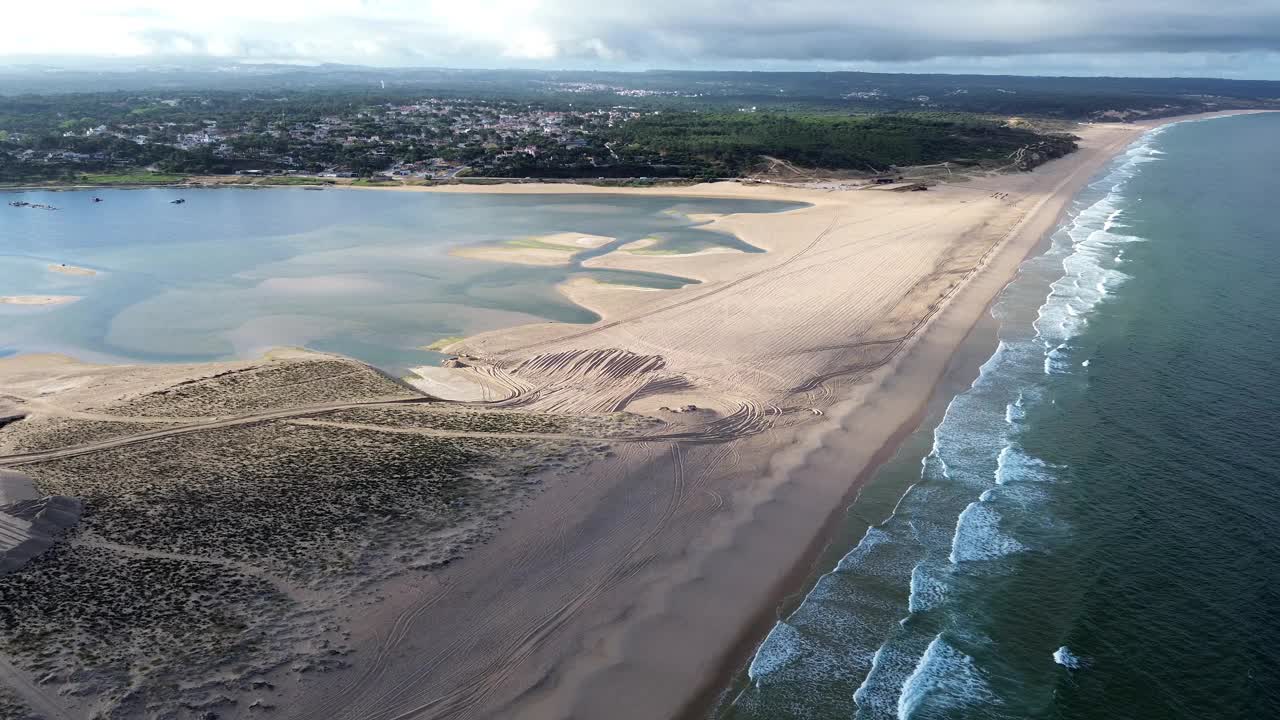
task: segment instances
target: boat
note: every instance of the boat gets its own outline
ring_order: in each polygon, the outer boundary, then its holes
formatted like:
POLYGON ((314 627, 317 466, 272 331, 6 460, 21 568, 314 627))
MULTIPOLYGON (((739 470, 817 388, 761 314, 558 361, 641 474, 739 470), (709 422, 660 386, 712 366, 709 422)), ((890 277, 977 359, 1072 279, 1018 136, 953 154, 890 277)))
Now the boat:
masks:
POLYGON ((185 203, 185 199, 181 198, 170 201, 172 205, 173 204, 181 204, 185 203))

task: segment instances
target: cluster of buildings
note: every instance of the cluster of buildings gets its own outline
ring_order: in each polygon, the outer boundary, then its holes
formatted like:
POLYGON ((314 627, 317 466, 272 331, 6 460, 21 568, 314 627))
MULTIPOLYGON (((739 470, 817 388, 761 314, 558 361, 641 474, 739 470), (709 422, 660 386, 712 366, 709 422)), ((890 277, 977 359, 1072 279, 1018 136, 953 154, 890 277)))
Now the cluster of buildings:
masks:
POLYGON ((611 94, 623 97, 659 97, 657 96, 692 98, 702 97, 705 93, 693 93, 676 90, 660 90, 631 88, 601 83, 575 82, 548 83, 553 91, 564 93, 579 94, 611 94))
POLYGON ((520 156, 535 158, 557 150, 572 150, 603 144, 600 133, 640 114, 630 107, 549 109, 537 105, 498 101, 428 98, 411 103, 353 107, 351 112, 310 115, 307 105, 273 102, 270 113, 221 111, 198 98, 180 101, 137 97, 137 106, 115 122, 82 123, 57 133, 60 142, 23 143, 21 137, 9 135, 9 153, 25 144, 19 151, 24 162, 58 165, 142 166, 179 151, 243 171, 334 175, 382 173, 387 175, 432 178, 451 178, 473 165, 485 166, 520 156))

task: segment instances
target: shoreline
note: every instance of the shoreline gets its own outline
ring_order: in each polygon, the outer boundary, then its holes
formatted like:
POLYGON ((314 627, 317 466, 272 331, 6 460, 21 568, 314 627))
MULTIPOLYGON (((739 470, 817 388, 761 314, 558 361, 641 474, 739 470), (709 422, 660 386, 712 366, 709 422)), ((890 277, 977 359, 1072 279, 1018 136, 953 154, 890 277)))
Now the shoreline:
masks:
MULTIPOLYGON (((503 688, 515 696, 483 701, 486 707, 516 708, 532 717, 593 716, 608 709, 617 717, 691 717, 701 713, 759 643, 759 619, 774 616, 780 598, 794 592, 795 579, 807 576, 830 535, 820 532, 844 507, 840 502, 858 491, 862 482, 830 482, 831 467, 839 474, 855 466, 864 480, 895 452, 900 441, 914 429, 956 347, 963 341, 1028 253, 1057 225, 1062 210, 1079 189, 1143 128, 1129 128, 1104 153, 1053 168, 1068 173, 1019 224, 1020 251, 1012 259, 1003 240, 978 272, 911 334, 912 346, 876 367, 875 377, 834 405, 826 423, 790 425, 744 441, 740 452, 753 460, 724 470, 718 486, 743 498, 723 497, 718 528, 669 529, 666 546, 655 537, 645 581, 636 580, 628 597, 597 597, 596 608, 580 608, 575 638, 560 638, 559 650, 544 650, 554 657, 537 662, 528 686, 503 688), (841 424, 871 418, 896 418, 888 432, 877 429, 845 446, 841 424), (635 698, 638 704, 623 711, 616 706, 617 697, 635 698), (1056 197, 1060 202, 1046 218, 1044 205, 1056 197), (709 618, 707 607, 723 611, 709 618), (813 517, 825 519, 815 531, 813 517), (583 646, 601 649, 583 653, 583 646)), ((625 323, 625 314, 590 306, 608 319, 559 341, 544 338, 537 328, 520 328, 469 338, 452 347, 485 356, 522 355, 606 339, 582 339, 625 323)), ((787 194, 785 198, 814 202, 813 207, 790 212, 792 224, 817 213, 820 219, 840 210, 839 194, 787 194)), ((417 641, 398 643, 406 653, 422 652, 440 631, 419 623, 410 633, 417 641)), ((360 703, 335 699, 307 702, 310 710, 333 709, 335 700, 359 718, 360 703)), ((718 469, 690 456, 680 474, 706 475, 718 469)), ((987 187, 960 187, 949 202, 968 203, 972 192, 986 193, 987 187)), ((688 296, 699 302, 719 289, 668 292, 667 297, 688 296)), ((1047 171, 1011 180, 1043 184, 1047 171)), ((523 515, 532 523, 547 510, 532 506, 523 515)), ((783 250, 753 236, 742 239, 770 250, 783 250)), ((424 699, 444 687, 414 689, 424 699)), ((486 191, 532 192, 528 185, 486 191)), ((656 464, 642 474, 655 477, 665 471, 656 464)), ((602 188, 575 188, 577 193, 608 193, 602 188)), ((766 253, 775 265, 786 253, 766 253)), ((861 201, 871 194, 844 193, 861 201)), ((810 221, 816 231, 830 223, 810 221)), ((706 194, 704 187, 680 194, 706 194)), ((306 717, 305 707, 293 717, 306 717)))
POLYGON ((1046 251, 1052 234, 1063 224, 1069 213, 1070 203, 1094 178, 1129 146, 1151 130, 1168 125, 1274 111, 1231 111, 1180 116, 1138 123, 1143 129, 1126 144, 1100 162, 1090 174, 1070 192, 1068 202, 1058 209, 1049 228, 1026 251, 1017 262, 1013 272, 986 302, 980 315, 947 358, 948 366, 956 359, 955 355, 978 333, 986 336, 978 340, 986 350, 968 358, 956 370, 968 381, 947 390, 942 375, 915 412, 903 420, 860 470, 840 504, 823 520, 821 532, 788 571, 769 603, 758 609, 753 620, 729 649, 715 672, 674 718, 678 720, 706 720, 723 707, 735 680, 739 678, 768 634, 794 607, 784 609, 785 604, 797 600, 810 590, 825 569, 818 563, 830 549, 840 526, 863 488, 895 455, 908 437, 918 430, 930 415, 930 406, 937 401, 943 409, 958 395, 964 392, 998 344, 997 327, 990 315, 991 307, 1005 286, 1012 282, 1023 262, 1046 251), (984 322, 992 323, 984 329, 984 322))
MULTIPOLYGON (((955 354, 989 314, 990 304, 1057 226, 1081 189, 1144 131, 1170 123, 1245 113, 1231 112, 1171 118, 1122 128, 1128 132, 1073 163, 1070 155, 1032 173, 992 182, 1032 188, 1023 203, 1041 197, 977 261, 976 267, 933 306, 885 360, 853 377, 834 374, 808 390, 785 390, 825 411, 824 419, 784 421, 760 434, 731 441, 750 460, 725 469, 705 490, 725 496, 712 517, 720 523, 708 529, 690 521, 651 538, 645 570, 596 595, 571 619, 556 642, 548 638, 526 662, 544 668, 520 674, 516 696, 477 699, 541 716, 584 714, 620 697, 636 697, 637 705, 619 711, 617 717, 704 717, 719 693, 740 670, 773 623, 760 627, 813 571, 847 505, 921 423, 955 354), (1067 173, 1055 187, 1038 186, 1056 173, 1067 173), (705 607, 721 609, 725 617, 705 618, 705 607), (704 547, 683 548, 683 541, 708 540, 704 547), (831 479, 845 476, 851 467, 858 470, 849 481, 831 479), (672 632, 687 635, 672 645, 672 632), (812 517, 824 518, 815 531, 812 517)), ((776 216, 815 230, 855 201, 869 200, 863 193, 829 193, 733 183, 729 187, 625 188, 572 185, 502 185, 356 188, 401 191, 546 194, 614 194, 802 200, 813 205, 776 216)), ((628 320, 627 305, 617 298, 618 289, 582 289, 580 302, 603 318, 590 326, 508 328, 452 343, 498 359, 557 349, 579 342, 623 342, 608 327, 628 320)), ((719 268, 720 261, 738 263, 733 271, 785 262, 789 239, 760 243, 763 257, 729 258, 727 254, 623 258, 624 263, 658 267, 687 263, 692 277, 705 276, 711 285, 642 295, 669 315, 676 302, 702 302, 741 280, 719 268)), ((778 382, 854 356, 835 354, 789 368, 750 368, 737 376, 743 384, 778 382)), ((513 520, 507 547, 551 517, 545 502, 513 520)), ((676 468, 677 477, 714 473, 715 454, 691 447, 689 462, 676 468)), ((938 192, 938 203, 968 203, 988 188, 958 184, 938 192)), ((325 708, 322 688, 297 696, 299 717, 325 708)), ((684 364, 705 375, 715 371, 714 360, 688 352, 684 364)), ((724 227, 764 235, 767 223, 729 219, 724 227)), ((638 477, 659 460, 631 457, 628 475, 638 477)), ((403 629, 425 631, 415 642, 427 653, 433 638, 430 626, 416 625, 403 629)), ((683 349, 668 342, 662 353, 676 358, 683 349)), ((896 207, 900 199, 889 198, 871 209, 896 207)), ((704 519, 701 510, 668 521, 704 519)), ((636 352, 655 344, 653 340, 636 340, 636 352)), ((510 550, 498 542, 490 560, 510 550)), ((908 198, 926 208, 934 198, 908 198)), ((465 579, 465 574, 452 568, 450 578, 465 579)), ((572 487, 554 491, 575 498, 572 487)), ((496 589, 520 592, 519 584, 496 589)), ((339 709, 356 711, 355 700, 339 709)), ((602 507, 618 498, 605 494, 602 507)), ((896 232, 916 232, 906 224, 896 232)))

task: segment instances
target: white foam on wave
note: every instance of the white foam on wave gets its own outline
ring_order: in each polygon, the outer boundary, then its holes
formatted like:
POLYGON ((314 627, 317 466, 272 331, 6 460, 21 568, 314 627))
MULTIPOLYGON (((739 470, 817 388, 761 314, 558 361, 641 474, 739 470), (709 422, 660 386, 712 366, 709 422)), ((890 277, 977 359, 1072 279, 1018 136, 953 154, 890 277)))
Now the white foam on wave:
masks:
POLYGON ((1036 457, 1031 456, 1011 442, 1003 448, 997 458, 997 466, 994 474, 996 483, 1002 485, 1013 482, 1031 481, 1038 482, 1053 481, 1055 478, 1052 472, 1053 466, 1036 457))
POLYGON ((1044 374, 1049 375, 1066 372, 1069 366, 1069 359, 1066 357, 1071 347, 1064 342, 1051 349, 1045 353, 1044 366, 1044 374))
POLYGON ((1025 550, 1025 546, 999 529, 1001 514, 985 502, 979 500, 968 505, 958 518, 949 559, 952 564, 967 562, 992 560, 1025 550))
MULTIPOLYGON (((1084 330, 1096 307, 1130 278, 1116 266, 1130 244, 1143 241, 1128 227, 1123 209, 1133 201, 1125 187, 1143 163, 1155 161, 1151 134, 1127 151, 1110 173, 1091 185, 1087 201, 1078 201, 1074 219, 1054 234, 1049 251, 1029 271, 1052 282, 1029 330, 1023 320, 1001 331, 1002 340, 967 390, 951 402, 934 434, 932 450, 921 461, 920 480, 905 491, 888 519, 867 531, 825 582, 821 580, 789 620, 777 623, 753 658, 747 673, 755 686, 789 687, 792 680, 843 676, 871 665, 854 695, 860 717, 899 716, 944 714, 954 704, 994 697, 975 661, 944 640, 932 622, 953 601, 951 578, 983 571, 983 565, 965 567, 962 563, 993 560, 1025 550, 1034 542, 1020 535, 1035 518, 1060 469, 1030 456, 1011 441, 1029 411, 1041 402, 1041 384, 1031 378, 1044 358, 1047 370, 1079 371, 1086 350, 1073 340, 1084 330), (877 622, 902 618, 902 601, 884 602, 873 597, 849 598, 849 578, 835 573, 876 576, 910 584, 905 624, 878 638, 864 617, 868 608, 877 622), (1000 528, 1016 516, 1018 538, 1000 528), (844 629, 857 629, 866 646, 845 636, 844 629), (950 544, 948 563, 941 554, 950 544)), ((1055 660, 1077 661, 1065 647, 1055 660)), ((999 307, 995 316, 1005 324, 999 307)))
POLYGON ((799 654, 799 648, 803 641, 799 631, 784 621, 779 621, 774 626, 756 652, 748 669, 748 676, 751 682, 758 686, 767 677, 786 665, 799 654))
POLYGON ((1072 653, 1067 646, 1060 646, 1053 654, 1053 658, 1055 663, 1072 670, 1078 669, 1082 667, 1083 663, 1082 659, 1072 653))
MULTIPOLYGON (((990 357, 980 366, 977 378, 970 385, 970 391, 984 386, 989 382, 989 376, 998 370, 1006 362, 1010 347, 1002 338, 990 357)), ((948 409, 954 404, 954 399, 948 409)))
POLYGON ((1023 393, 1020 391, 1016 401, 1006 405, 1005 421, 1009 425, 1015 425, 1026 418, 1026 411, 1023 404, 1024 400, 1023 393))
POLYGON ((912 614, 926 612, 942 604, 946 596, 946 584, 932 576, 933 571, 922 562, 917 564, 912 570, 908 603, 908 611, 912 614))
POLYGON ((909 720, 926 704, 951 708, 960 708, 981 704, 998 704, 999 700, 991 692, 972 658, 955 648, 938 635, 929 645, 912 673, 903 684, 897 703, 897 716, 899 720, 909 720))
POLYGON ((868 695, 870 684, 872 677, 876 675, 885 654, 885 646, 881 645, 873 655, 869 671, 853 694, 855 705, 862 707, 868 704, 868 695))
POLYGON ((1127 150, 1120 163, 1096 185, 1110 186, 1100 199, 1079 211, 1064 231, 1069 244, 1055 247, 1053 252, 1062 254, 1062 276, 1050 284, 1050 291, 1038 311, 1033 327, 1037 336, 1043 340, 1046 352, 1044 374, 1068 373, 1076 365, 1067 358, 1071 339, 1081 334, 1088 326, 1088 315, 1131 277, 1117 268, 1127 244, 1145 242, 1144 238, 1119 232, 1127 198, 1124 192, 1128 181, 1136 175, 1140 164, 1154 160, 1152 142, 1159 133, 1150 133, 1127 150))
POLYGON ((873 551, 878 545, 891 539, 888 533, 875 526, 869 526, 857 545, 842 557, 833 572, 849 572, 863 566, 873 551))

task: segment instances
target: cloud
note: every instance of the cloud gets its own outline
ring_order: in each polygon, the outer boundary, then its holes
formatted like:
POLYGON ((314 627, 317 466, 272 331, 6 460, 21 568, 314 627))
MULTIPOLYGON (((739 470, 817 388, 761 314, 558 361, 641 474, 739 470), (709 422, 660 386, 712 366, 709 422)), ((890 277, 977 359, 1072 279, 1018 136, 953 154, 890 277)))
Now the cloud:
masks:
POLYGON ((980 3, 951 0, 915 0, 909 3, 858 0, 650 0, 624 3, 598 0, 221 0, 209 4, 152 0, 49 0, 8 8, 0 36, 0 55, 170 56, 400 65, 425 64, 476 66, 721 67, 793 66, 824 67, 834 64, 979 64, 1006 58, 1077 58, 1086 65, 1099 56, 1158 57, 1198 54, 1206 58, 1264 57, 1269 68, 1280 49, 1280 4, 1272 0, 1073 0, 986 0, 980 3))

